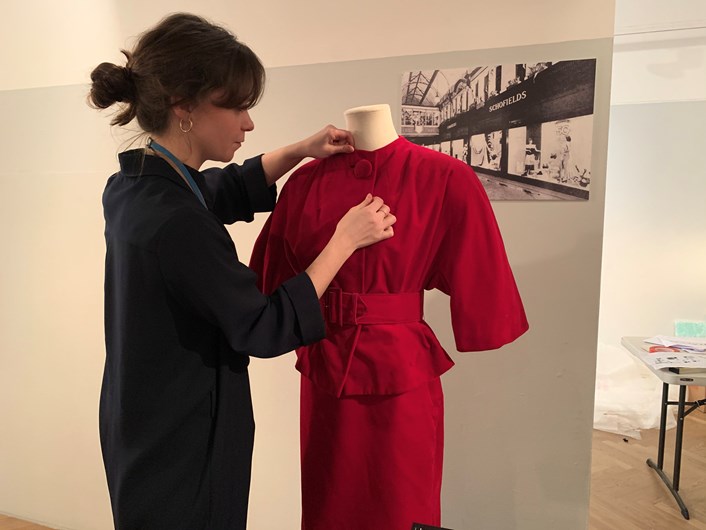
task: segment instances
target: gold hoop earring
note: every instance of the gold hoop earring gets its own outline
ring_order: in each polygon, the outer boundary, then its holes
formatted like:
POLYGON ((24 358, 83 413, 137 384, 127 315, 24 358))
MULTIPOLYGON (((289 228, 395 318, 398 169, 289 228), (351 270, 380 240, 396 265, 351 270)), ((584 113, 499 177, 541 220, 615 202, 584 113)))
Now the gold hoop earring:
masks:
POLYGON ((191 131, 193 127, 193 123, 190 117, 188 119, 188 123, 185 127, 184 122, 186 121, 182 118, 179 122, 179 126, 180 130, 184 133, 187 133, 191 131))

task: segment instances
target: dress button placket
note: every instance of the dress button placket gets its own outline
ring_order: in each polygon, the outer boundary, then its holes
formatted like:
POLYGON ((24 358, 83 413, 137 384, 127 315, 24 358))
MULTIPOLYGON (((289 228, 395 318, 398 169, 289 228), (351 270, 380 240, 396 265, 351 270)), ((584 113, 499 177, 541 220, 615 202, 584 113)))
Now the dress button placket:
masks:
MULTIPOLYGON (((361 157, 356 161, 352 163, 353 172, 355 177, 361 181, 368 180, 368 191, 374 196, 375 180, 375 174, 373 162, 361 157)), ((364 287, 366 284, 366 270, 365 263, 366 249, 362 248, 358 253, 357 257, 359 261, 360 271, 359 276, 360 284, 359 286, 360 292, 364 292, 364 287)))
POLYGON ((371 162, 365 159, 359 159, 354 165, 354 174, 356 178, 361 179, 367 179, 371 177, 373 168, 371 162))

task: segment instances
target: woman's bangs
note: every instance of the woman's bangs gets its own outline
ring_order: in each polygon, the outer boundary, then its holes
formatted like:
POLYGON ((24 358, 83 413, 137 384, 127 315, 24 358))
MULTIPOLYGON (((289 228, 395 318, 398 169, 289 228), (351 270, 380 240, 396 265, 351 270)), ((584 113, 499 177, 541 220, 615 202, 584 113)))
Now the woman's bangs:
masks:
POLYGON ((258 103, 264 90, 265 76, 264 68, 255 54, 248 48, 244 46, 239 46, 232 55, 222 88, 222 95, 213 103, 221 107, 250 109, 258 103))

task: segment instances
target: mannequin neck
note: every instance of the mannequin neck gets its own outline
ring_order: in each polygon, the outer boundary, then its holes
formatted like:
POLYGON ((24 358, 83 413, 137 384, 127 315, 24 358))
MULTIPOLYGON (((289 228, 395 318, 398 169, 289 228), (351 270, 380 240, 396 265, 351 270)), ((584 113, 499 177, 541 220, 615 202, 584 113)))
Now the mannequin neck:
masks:
POLYGON ((352 108, 345 111, 344 115, 346 122, 346 128, 353 134, 356 149, 370 151, 379 149, 397 140, 398 135, 393 122, 389 105, 384 104, 352 108))

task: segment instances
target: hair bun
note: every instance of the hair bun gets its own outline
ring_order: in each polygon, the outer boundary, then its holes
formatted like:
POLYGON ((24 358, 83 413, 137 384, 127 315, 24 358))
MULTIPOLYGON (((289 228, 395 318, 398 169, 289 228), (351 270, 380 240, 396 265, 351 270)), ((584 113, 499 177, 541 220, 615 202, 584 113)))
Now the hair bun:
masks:
POLYGON ((117 102, 134 102, 136 93, 135 83, 130 68, 118 66, 111 63, 104 62, 99 65, 92 71, 91 76, 92 84, 90 94, 90 98, 96 107, 101 108, 107 108, 117 102))

